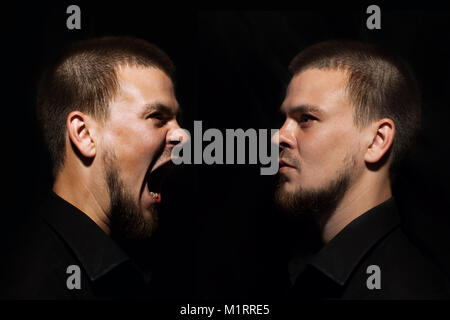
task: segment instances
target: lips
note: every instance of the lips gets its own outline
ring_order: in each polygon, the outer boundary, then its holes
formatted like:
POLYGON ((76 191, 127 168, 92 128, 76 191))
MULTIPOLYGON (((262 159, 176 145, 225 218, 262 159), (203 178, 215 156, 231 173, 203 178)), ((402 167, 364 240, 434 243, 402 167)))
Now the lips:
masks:
POLYGON ((285 161, 286 160, 280 159, 279 162, 279 167, 281 168, 286 167, 290 168, 294 168, 296 167, 292 165, 285 161))

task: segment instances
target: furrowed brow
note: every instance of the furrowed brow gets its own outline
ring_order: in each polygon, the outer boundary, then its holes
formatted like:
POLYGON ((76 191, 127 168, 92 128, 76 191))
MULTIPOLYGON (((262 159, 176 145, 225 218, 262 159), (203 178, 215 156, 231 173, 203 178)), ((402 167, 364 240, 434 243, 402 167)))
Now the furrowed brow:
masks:
POLYGON ((160 103, 153 103, 149 104, 145 104, 143 111, 141 112, 141 116, 145 116, 149 113, 157 111, 167 115, 168 116, 176 116, 180 113, 180 109, 177 107, 175 111, 175 112, 168 106, 164 104, 160 103))

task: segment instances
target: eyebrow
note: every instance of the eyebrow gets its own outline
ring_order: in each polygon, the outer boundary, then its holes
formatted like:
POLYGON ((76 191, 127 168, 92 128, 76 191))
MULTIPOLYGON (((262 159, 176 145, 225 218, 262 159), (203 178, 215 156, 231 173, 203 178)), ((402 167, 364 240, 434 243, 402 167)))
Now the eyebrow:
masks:
POLYGON ((307 104, 303 104, 301 105, 300 105, 289 108, 285 111, 281 110, 282 113, 299 113, 297 112, 304 113, 314 113, 320 115, 324 114, 323 113, 322 111, 319 107, 312 105, 307 104))
POLYGON ((176 116, 177 117, 181 116, 181 110, 178 106, 175 111, 174 113, 171 108, 163 103, 151 103, 144 105, 143 110, 140 114, 142 118, 148 114, 148 113, 156 111, 172 116, 176 116))

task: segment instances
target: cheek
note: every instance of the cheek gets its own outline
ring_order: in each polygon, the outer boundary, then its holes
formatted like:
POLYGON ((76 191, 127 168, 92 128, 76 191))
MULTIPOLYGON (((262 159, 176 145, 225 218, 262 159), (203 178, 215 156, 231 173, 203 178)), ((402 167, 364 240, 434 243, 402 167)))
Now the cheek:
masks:
POLYGON ((156 155, 161 147, 161 143, 159 138, 148 134, 144 134, 137 134, 131 139, 126 142, 120 147, 123 160, 125 166, 127 166, 129 171, 141 171, 143 169, 147 170, 149 165, 155 159, 156 155))
POLYGON ((121 128, 117 130, 114 138, 113 147, 115 151, 118 163, 122 173, 122 177, 126 184, 136 184, 136 182, 142 180, 146 173, 150 165, 157 155, 163 145, 165 140, 163 134, 157 131, 152 131, 145 127, 136 127, 121 128))
POLYGON ((309 136, 305 134, 302 140, 300 140, 299 146, 299 150, 301 162, 305 166, 316 166, 321 167, 325 164, 332 160, 337 155, 336 152, 340 150, 339 143, 335 136, 332 132, 327 132, 323 131, 321 132, 315 132, 309 136))
POLYGON ((336 172, 341 168, 347 155, 353 148, 355 137, 343 130, 335 130, 331 131, 317 133, 312 139, 304 139, 303 143, 300 146, 300 155, 301 173, 307 178, 314 179, 319 184, 324 181, 329 180, 330 177, 334 177, 336 172))

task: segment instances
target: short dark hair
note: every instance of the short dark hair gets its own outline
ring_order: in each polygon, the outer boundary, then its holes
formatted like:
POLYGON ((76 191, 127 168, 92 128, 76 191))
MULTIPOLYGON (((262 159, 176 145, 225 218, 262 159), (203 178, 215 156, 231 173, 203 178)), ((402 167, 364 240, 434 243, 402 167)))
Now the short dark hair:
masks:
POLYGON ((65 153, 66 121, 68 114, 75 110, 87 113, 95 118, 103 121, 107 119, 109 114, 109 104, 117 93, 119 86, 117 75, 117 67, 121 65, 158 68, 172 78, 175 68, 168 55, 156 46, 143 40, 129 37, 104 37, 77 42, 66 49, 57 60, 44 74, 40 82, 37 97, 37 118, 43 132, 44 140, 49 150, 52 161, 52 170, 55 177, 64 163, 65 153))
POLYGON ((359 42, 334 40, 319 43, 309 47, 299 53, 292 61, 288 70, 294 75, 311 68, 341 70, 348 73, 348 79, 346 89, 354 107, 354 123, 361 128, 373 121, 383 118, 388 118, 394 121, 396 128, 396 132, 391 150, 392 156, 390 175, 392 179, 399 164, 408 151, 420 128, 421 116, 421 101, 418 86, 412 73, 402 60, 372 45, 359 42))

